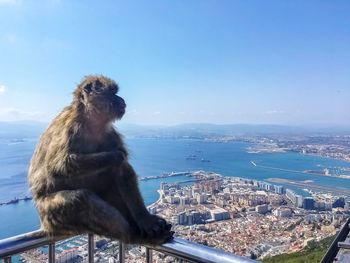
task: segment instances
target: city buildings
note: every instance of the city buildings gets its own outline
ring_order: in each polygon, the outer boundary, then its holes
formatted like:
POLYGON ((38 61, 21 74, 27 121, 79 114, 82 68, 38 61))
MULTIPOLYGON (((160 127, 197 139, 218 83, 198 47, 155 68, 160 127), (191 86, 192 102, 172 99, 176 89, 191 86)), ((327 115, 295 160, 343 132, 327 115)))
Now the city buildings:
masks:
POLYGON ((341 224, 349 214, 350 202, 346 203, 344 197, 338 196, 328 193, 305 191, 303 195, 299 194, 292 190, 279 185, 237 177, 224 177, 218 174, 201 171, 192 174, 198 181, 192 185, 170 184, 161 184, 161 201, 154 205, 158 214, 173 223, 176 235, 197 242, 220 248, 233 253, 244 256, 262 258, 286 252, 299 251, 311 240, 319 240, 335 233, 341 224))

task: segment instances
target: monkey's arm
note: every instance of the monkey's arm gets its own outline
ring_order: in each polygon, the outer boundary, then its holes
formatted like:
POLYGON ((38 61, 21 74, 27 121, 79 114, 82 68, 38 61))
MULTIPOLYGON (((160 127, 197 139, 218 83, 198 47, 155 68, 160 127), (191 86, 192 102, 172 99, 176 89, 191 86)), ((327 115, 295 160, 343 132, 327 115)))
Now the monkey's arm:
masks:
POLYGON ((118 166, 122 164, 125 159, 125 154, 121 151, 110 151, 106 152, 102 152, 86 154, 76 153, 71 153, 68 158, 68 162, 71 168, 80 173, 88 172, 92 172, 96 170, 105 170, 110 168, 113 166, 118 166))

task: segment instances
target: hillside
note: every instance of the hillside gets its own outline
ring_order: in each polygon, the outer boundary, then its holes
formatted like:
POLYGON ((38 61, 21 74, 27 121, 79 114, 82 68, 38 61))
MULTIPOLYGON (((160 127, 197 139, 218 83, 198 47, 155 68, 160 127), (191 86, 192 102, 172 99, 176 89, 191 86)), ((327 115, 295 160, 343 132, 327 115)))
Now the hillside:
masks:
POLYGON ((287 254, 278 255, 273 257, 264 259, 262 262, 267 263, 319 263, 325 254, 328 248, 331 244, 335 236, 331 236, 322 240, 319 242, 313 242, 315 241, 310 242, 306 248, 299 252, 298 252, 287 254))

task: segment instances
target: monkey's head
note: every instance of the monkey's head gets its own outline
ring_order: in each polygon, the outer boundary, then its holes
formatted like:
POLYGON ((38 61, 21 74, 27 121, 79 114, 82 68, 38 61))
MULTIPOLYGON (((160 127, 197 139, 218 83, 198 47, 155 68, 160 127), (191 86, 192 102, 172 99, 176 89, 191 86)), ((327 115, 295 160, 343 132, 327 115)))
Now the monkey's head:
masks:
POLYGON ((112 79, 105 77, 101 75, 91 75, 84 78, 77 88, 74 93, 74 98, 75 102, 79 104, 83 109, 85 114, 90 118, 96 119, 107 122, 122 118, 125 112, 126 106, 125 101, 121 97, 117 95, 119 88, 117 84, 112 79))

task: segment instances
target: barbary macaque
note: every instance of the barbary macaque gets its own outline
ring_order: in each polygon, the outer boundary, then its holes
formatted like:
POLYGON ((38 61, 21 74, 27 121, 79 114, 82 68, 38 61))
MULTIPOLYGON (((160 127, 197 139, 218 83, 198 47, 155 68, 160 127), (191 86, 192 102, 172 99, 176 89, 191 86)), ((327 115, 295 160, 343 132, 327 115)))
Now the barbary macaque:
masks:
POLYGON ((117 94, 119 87, 114 81, 106 77, 98 75, 92 75, 84 78, 75 91, 72 103, 57 116, 42 135, 31 160, 28 178, 33 197, 40 216, 42 228, 48 236, 62 236, 86 233, 93 233, 121 240, 126 243, 149 244, 161 244, 172 238, 171 225, 161 218, 150 214, 144 204, 138 185, 137 175, 128 161, 128 152, 121 136, 112 125, 114 121, 122 118, 125 112, 126 106, 125 101, 117 94))

